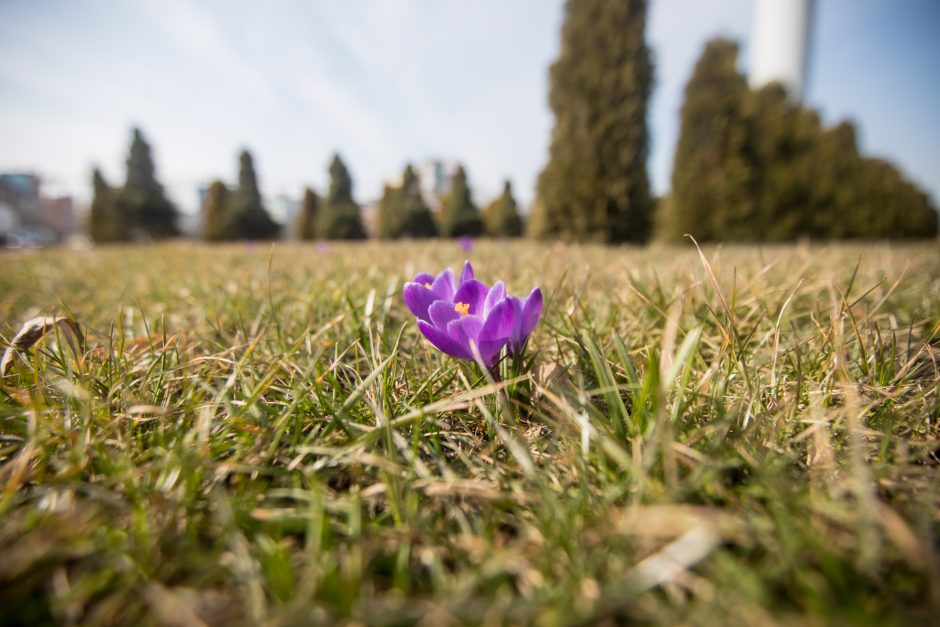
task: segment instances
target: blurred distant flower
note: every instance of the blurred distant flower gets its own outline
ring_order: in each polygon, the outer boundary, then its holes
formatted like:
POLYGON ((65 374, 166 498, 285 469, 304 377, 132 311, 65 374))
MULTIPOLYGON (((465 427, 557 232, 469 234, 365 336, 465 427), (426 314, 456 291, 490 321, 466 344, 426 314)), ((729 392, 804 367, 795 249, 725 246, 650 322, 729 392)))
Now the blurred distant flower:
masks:
POLYGON ((328 242, 324 240, 318 240, 314 245, 315 251, 321 254, 325 254, 325 253, 329 252, 330 247, 328 242))
POLYGON ((474 243, 473 237, 466 235, 459 237, 458 241, 460 248, 466 253, 470 253, 473 247, 474 243))
POLYGON ((428 340, 444 353, 458 359, 475 361, 474 346, 487 369, 491 369, 498 361, 503 348, 507 346, 514 357, 520 356, 527 340, 539 320, 542 309, 541 291, 536 287, 524 302, 508 294, 502 280, 489 287, 475 279, 473 269, 469 262, 465 262, 459 281, 455 280, 455 274, 449 267, 436 276, 425 273, 419 274, 404 286, 403 295, 406 304, 417 319, 418 327, 428 340))

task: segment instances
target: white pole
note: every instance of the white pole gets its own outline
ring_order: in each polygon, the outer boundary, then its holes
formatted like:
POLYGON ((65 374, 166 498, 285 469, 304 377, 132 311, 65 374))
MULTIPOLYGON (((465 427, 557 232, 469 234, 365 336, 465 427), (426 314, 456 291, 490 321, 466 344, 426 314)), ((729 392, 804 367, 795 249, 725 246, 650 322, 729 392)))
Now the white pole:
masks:
POLYGON ((752 51, 749 83, 755 89, 773 82, 780 82, 793 100, 801 100, 804 91, 813 5, 813 0, 756 0, 753 29, 750 45, 752 51))

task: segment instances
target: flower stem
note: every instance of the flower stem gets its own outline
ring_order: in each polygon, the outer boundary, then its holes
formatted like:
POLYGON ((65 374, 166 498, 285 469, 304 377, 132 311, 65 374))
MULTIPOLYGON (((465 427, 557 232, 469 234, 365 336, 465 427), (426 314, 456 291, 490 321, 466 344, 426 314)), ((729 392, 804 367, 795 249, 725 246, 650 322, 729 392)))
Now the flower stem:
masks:
POLYGON ((497 364, 489 368, 489 372, 492 378, 495 383, 501 383, 501 378, 499 372, 499 365, 497 364))

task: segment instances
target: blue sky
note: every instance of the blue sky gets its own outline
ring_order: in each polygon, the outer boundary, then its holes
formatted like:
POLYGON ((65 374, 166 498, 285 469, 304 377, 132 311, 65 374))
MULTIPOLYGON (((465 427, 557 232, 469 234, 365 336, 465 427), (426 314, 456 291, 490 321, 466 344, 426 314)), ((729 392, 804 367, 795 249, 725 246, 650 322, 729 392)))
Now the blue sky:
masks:
MULTIPOLYGON (((360 0, 304 2, 51 0, 0 1, 0 170, 25 169, 41 172, 54 189, 87 201, 91 167, 97 163, 113 183, 121 183, 131 124, 139 124, 154 147, 159 175, 183 210, 196 210, 196 186, 217 177, 234 182, 239 148, 252 149, 265 195, 298 195, 303 184, 323 188, 331 152, 339 150, 353 172, 358 200, 369 200, 381 194, 382 182, 398 173, 406 162, 441 157, 463 160, 480 203, 499 192, 503 178, 510 178, 521 202, 531 201, 535 180, 546 159, 552 120, 547 104, 547 68, 558 52, 563 0, 360 0)), ((864 151, 893 159, 936 200, 940 198, 940 118, 933 112, 940 100, 940 3, 933 0, 818 0, 806 101, 821 111, 826 124, 847 117, 857 122, 864 151)), ((718 34, 742 42, 742 67, 746 69, 752 0, 652 0, 648 34, 656 60, 656 85, 649 118, 652 132, 651 176, 657 192, 666 192, 684 84, 705 41, 718 34)))

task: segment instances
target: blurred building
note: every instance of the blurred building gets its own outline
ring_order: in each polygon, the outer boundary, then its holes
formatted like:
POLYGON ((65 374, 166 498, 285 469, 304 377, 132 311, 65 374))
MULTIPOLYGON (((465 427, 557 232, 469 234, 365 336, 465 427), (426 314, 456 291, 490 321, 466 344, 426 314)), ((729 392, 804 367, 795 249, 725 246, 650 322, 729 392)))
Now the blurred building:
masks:
POLYGON ((196 188, 197 200, 197 207, 200 212, 202 212, 204 208, 206 201, 208 197, 208 192, 209 184, 205 183, 201 184, 198 184, 196 188))
POLYGON ((56 196, 52 197, 40 197, 39 214, 42 222, 55 230, 60 237, 70 235, 75 229, 75 215, 73 199, 69 196, 56 196))
POLYGON ((454 160, 433 159, 420 163, 414 167, 420 182, 422 195, 427 205, 434 210, 439 209, 442 197, 450 192, 451 178, 459 166, 459 162, 454 160))
POLYGON ((39 176, 33 173, 13 172, 15 173, 0 173, 0 240, 3 244, 40 245, 54 243, 73 233, 77 227, 73 199, 66 195, 46 196, 42 194, 42 182, 39 176))
POLYGON ((277 194, 267 202, 269 214, 274 220, 281 224, 282 236, 287 239, 297 239, 297 234, 296 225, 297 221, 297 217, 301 207, 302 201, 285 193, 277 194))
MULTIPOLYGON (((361 211, 360 215, 367 234, 370 238, 378 236, 378 220, 379 206, 381 202, 380 197, 363 201, 360 205, 361 211)), ((399 174, 397 182, 387 181, 389 185, 401 185, 401 177, 399 174)))
POLYGON ((749 81, 752 88, 758 88, 773 82, 781 83, 793 99, 802 100, 808 63, 814 0, 755 0, 754 22, 751 37, 752 56, 750 66, 749 81))
POLYGON ((38 215, 39 208, 40 190, 41 181, 37 175, 26 173, 2 173, 0 177, 0 193, 5 201, 12 203, 24 217, 38 215))

